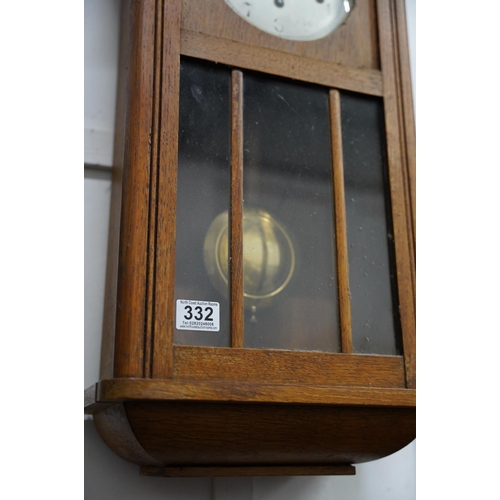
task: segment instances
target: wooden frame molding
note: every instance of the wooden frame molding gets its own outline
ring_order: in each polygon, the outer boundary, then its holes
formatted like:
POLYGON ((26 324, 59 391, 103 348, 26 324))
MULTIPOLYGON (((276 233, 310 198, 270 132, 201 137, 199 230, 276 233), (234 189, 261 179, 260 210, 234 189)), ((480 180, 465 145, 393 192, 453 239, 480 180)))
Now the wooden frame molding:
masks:
POLYGON ((274 350, 197 347, 175 345, 174 350, 174 378, 182 380, 211 380, 256 383, 271 383, 282 384, 286 383, 353 386, 405 388, 403 357, 399 356, 381 356, 274 350))
POLYGON ((142 466, 139 473, 144 476, 163 477, 229 477, 236 476, 240 477, 287 476, 312 476, 355 475, 355 467, 351 465, 325 466, 296 466, 285 465, 281 466, 260 466, 232 467, 228 466, 222 467, 160 467, 142 466))
POLYGON ((358 68, 380 69, 380 62, 378 46, 376 13, 375 0, 363 0, 358 2, 352 11, 347 22, 343 26, 327 36, 307 43, 279 38, 264 32, 248 23, 236 14, 224 1, 216 0, 205 0, 201 2, 194 0, 182 0, 182 13, 181 30, 198 33, 252 46, 257 49, 262 48, 285 55, 290 54, 302 58, 358 68))
POLYGON ((398 82, 395 65, 395 46, 397 42, 392 14, 393 0, 378 0, 380 50, 384 84, 384 103, 386 134, 390 184, 398 285, 403 348, 405 363, 407 388, 416 388, 416 372, 415 351, 416 347, 415 332, 414 262, 413 257, 411 219, 411 201, 409 195, 404 144, 404 137, 401 133, 402 119, 398 82))
POLYGON ((224 39, 186 30, 181 30, 181 54, 222 63, 243 69, 253 70, 312 83, 379 96, 383 95, 382 73, 378 70, 355 68, 322 61, 308 59, 295 55, 224 39))
POLYGON ((394 406, 410 408, 415 405, 415 390, 360 387, 336 387, 314 384, 288 384, 254 383, 223 381, 132 379, 127 379, 114 379, 101 381, 88 400, 88 413, 92 413, 92 404, 114 404, 126 401, 209 401, 225 403, 229 402, 278 403, 369 406, 387 407, 394 406))
POLYGON ((146 377, 151 376, 152 364, 152 351, 154 323, 155 262, 156 225, 157 211, 158 184, 157 180, 158 174, 157 168, 159 156, 160 103, 162 80, 161 68, 162 64, 163 30, 162 16, 163 6, 161 1, 156 3, 156 15, 155 30, 153 96, 153 117, 151 133, 151 143, 150 166, 151 175, 150 182, 149 220, 148 237, 148 245, 147 292, 146 327, 144 347, 144 367, 143 372, 146 377))
POLYGON ((179 103, 178 99, 180 80, 180 0, 163 0, 163 41, 161 75, 162 79, 161 87, 160 128, 160 144, 158 170, 157 222, 155 258, 155 276, 153 353, 152 378, 168 378, 172 376, 173 362, 174 291, 177 175, 179 103))
POLYGON ((401 89, 401 102, 406 150, 407 170, 409 186, 409 192, 411 199, 413 235, 413 245, 415 248, 416 236, 416 141, 415 120, 411 76, 410 65, 408 39, 408 33, 406 23, 406 10, 404 0, 396 0, 394 7, 395 11, 394 26, 397 36, 397 42, 395 46, 397 53, 396 61, 399 75, 400 75, 399 81, 401 89))

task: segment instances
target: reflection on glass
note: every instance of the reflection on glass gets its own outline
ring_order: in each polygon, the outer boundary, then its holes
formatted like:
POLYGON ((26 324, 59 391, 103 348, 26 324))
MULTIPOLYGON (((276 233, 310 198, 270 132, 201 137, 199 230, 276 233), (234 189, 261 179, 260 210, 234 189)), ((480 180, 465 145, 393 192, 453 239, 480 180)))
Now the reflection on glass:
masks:
MULTIPOLYGON (((287 286, 293 275, 295 268, 295 255, 292 242, 285 229, 268 213, 262 210, 245 209, 243 215, 243 236, 244 246, 243 250, 244 282, 244 299, 245 307, 255 310, 256 306, 263 307, 271 303, 273 298, 287 286)), ((223 294, 227 294, 229 279, 229 243, 228 210, 218 215, 212 223, 207 234, 204 245, 205 265, 208 273, 215 287, 223 294)))
POLYGON ((227 68, 183 58, 181 62, 179 134, 179 153, 177 207, 175 288, 175 299, 220 302, 220 332, 175 330, 174 342, 178 344, 214 346, 230 346, 228 291, 226 283, 224 293, 218 292, 213 286, 205 269, 203 249, 207 230, 217 215, 229 208, 229 188, 230 184, 229 167, 230 145, 230 72, 227 68))
POLYGON ((333 211, 328 93, 326 89, 264 76, 251 74, 244 77, 244 202, 245 214, 267 214, 264 218, 254 217, 252 221, 247 220, 244 230, 244 257, 245 310, 244 347, 279 349, 314 350, 338 352, 340 344, 339 335, 337 284, 333 223, 333 211))
POLYGON ((400 341, 400 326, 398 308, 392 231, 385 150, 384 121, 383 105, 380 98, 347 93, 341 94, 341 106, 347 227, 353 342, 354 353, 401 354, 400 341))

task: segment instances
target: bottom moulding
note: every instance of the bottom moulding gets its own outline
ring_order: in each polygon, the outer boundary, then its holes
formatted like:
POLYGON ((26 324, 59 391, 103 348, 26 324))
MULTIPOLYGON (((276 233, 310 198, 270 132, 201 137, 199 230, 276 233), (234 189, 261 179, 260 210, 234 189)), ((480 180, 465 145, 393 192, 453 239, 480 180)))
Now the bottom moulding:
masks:
POLYGON ((218 467, 214 466, 206 467, 155 467, 141 466, 140 471, 141 475, 155 477, 229 477, 236 476, 240 477, 247 476, 255 477, 260 476, 312 476, 355 475, 355 467, 351 465, 325 466, 318 465, 316 466, 245 466, 240 467, 234 466, 226 466, 218 467))

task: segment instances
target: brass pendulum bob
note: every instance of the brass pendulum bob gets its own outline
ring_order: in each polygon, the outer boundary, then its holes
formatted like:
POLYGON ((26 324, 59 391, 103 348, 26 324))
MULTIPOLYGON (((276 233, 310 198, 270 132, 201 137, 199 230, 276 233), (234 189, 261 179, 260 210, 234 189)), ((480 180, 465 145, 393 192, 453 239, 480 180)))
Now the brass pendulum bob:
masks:
MULTIPOLYGON (((244 306, 251 311, 251 323, 257 323, 257 308, 264 308, 269 306, 277 295, 284 290, 292 278, 295 268, 295 254, 291 239, 286 230, 267 212, 262 210, 248 208, 243 210, 243 266, 244 306)), ((227 297, 229 276, 228 269, 229 246, 228 237, 228 212, 226 211, 217 216, 209 227, 204 244, 204 261, 207 272, 213 284, 221 293, 227 297)))

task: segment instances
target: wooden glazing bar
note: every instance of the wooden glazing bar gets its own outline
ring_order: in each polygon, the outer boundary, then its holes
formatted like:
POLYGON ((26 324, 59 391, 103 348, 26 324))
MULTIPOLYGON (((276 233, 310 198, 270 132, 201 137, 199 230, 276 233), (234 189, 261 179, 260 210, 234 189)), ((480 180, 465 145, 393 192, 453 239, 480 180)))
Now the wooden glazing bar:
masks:
POLYGON ((141 466, 140 470, 140 474, 144 476, 161 477, 231 477, 235 476, 239 477, 286 476, 322 476, 345 475, 355 475, 355 467, 350 465, 327 465, 295 466, 291 465, 275 466, 266 465, 261 467, 255 466, 243 466, 239 467, 225 466, 218 467, 214 466, 210 466, 202 467, 198 466, 190 467, 159 467, 141 466))
POLYGON ((153 353, 152 378, 168 378, 172 376, 173 368, 174 289, 175 256, 176 210, 179 110, 180 58, 180 0, 163 0, 162 25, 163 39, 161 69, 161 91, 159 144, 157 216, 155 270, 153 353))
POLYGON ((360 355, 294 351, 178 346, 174 346, 175 370, 174 375, 175 379, 196 380, 240 381, 250 383, 305 384, 356 386, 394 388, 403 388, 405 384, 403 356, 360 355))
POLYGON ((163 0, 156 0, 155 45, 155 54, 153 88, 153 121, 151 133, 151 154, 150 158, 151 166, 150 191, 149 219, 148 250, 147 304, 146 311, 146 327, 144 349, 144 377, 151 377, 153 345, 154 303, 154 282, 155 260, 156 225, 157 175, 158 158, 159 144, 159 130, 160 124, 159 117, 159 113, 161 86, 161 81, 163 26, 162 20, 163 10, 163 0))
POLYGON ((383 90, 381 72, 377 70, 356 68, 338 64, 304 58, 296 55, 246 44, 186 30, 181 30, 181 54, 189 56, 219 62, 244 69, 248 69, 317 84, 379 96, 383 95, 383 90))
POLYGON ((395 36, 391 13, 392 0, 378 0, 377 5, 379 21, 379 32, 384 89, 384 106, 392 211, 399 299, 403 346, 406 374, 406 383, 408 388, 415 388, 416 382, 416 371, 415 352, 416 348, 415 331, 415 312, 412 252, 411 245, 412 237, 407 215, 411 208, 411 202, 405 192, 405 164, 403 160, 404 150, 402 144, 404 137, 401 133, 400 122, 402 118, 398 106, 399 102, 394 52, 392 46, 395 36))
POLYGON ((115 350, 114 355, 114 377, 132 377, 143 376, 144 334, 145 319, 147 258, 149 213, 149 191, 147 187, 150 180, 149 144, 152 121, 152 109, 151 100, 153 85, 155 4, 153 0, 145 0, 140 2, 131 2, 129 20, 131 49, 128 67, 128 91, 131 98, 127 104, 128 110, 126 124, 125 158, 123 172, 123 179, 119 263, 117 283, 115 350))
POLYGON ((235 348, 243 348, 243 326, 244 322, 243 287, 243 76, 240 71, 232 70, 231 99, 231 174, 230 223, 230 270, 231 346, 235 348))
POLYGON ((338 90, 330 90, 329 96, 330 108, 330 122, 332 149, 332 165, 334 200, 334 205, 337 257, 337 269, 339 296, 340 328, 341 332, 341 347, 343 353, 352 353, 352 328, 349 284, 348 253, 345 200, 344 183, 344 170, 342 144, 341 113, 340 106, 340 96, 338 90))

